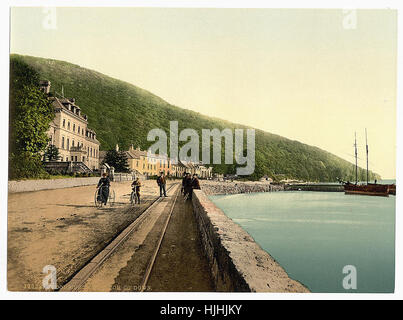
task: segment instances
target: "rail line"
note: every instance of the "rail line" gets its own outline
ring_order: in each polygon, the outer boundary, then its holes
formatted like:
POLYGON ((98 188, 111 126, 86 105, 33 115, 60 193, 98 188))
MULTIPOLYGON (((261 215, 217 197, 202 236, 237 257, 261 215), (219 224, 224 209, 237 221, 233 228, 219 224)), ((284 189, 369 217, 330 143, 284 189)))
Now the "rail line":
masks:
POLYGON ((146 288, 147 284, 156 260, 158 254, 164 237, 174 209, 179 192, 177 189, 176 194, 174 200, 171 207, 167 218, 163 229, 160 236, 158 243, 146 269, 146 271, 142 282, 140 288, 140 292, 144 292, 146 288))
MULTIPOLYGON (((163 198, 157 197, 132 223, 119 233, 99 252, 81 268, 73 274, 69 281, 58 290, 61 292, 75 292, 80 290, 84 285, 88 279, 119 246, 128 236, 132 234, 136 227, 142 223, 149 214, 151 210, 157 203, 161 202, 163 198)), ((168 224, 177 198, 178 193, 177 192, 167 220, 161 237, 158 245, 158 249, 155 253, 155 258, 153 254, 153 262, 149 264, 150 270, 148 276, 144 278, 147 281, 156 257, 168 224)), ((167 193, 177 185, 179 183, 174 183, 167 188, 167 193)))

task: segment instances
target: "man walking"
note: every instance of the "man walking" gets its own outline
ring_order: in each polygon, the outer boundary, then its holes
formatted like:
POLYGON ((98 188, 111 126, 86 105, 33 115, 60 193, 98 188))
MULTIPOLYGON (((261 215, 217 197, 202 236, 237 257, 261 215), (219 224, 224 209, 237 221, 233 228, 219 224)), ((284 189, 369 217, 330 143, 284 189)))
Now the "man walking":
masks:
POLYGON ((157 179, 157 183, 160 188, 160 196, 161 198, 164 193, 164 197, 167 197, 166 192, 166 179, 164 175, 164 172, 161 172, 159 177, 157 179))
POLYGON ((140 193, 141 183, 138 177, 133 181, 132 185, 132 189, 135 194, 135 203, 138 204, 136 203, 140 204, 140 193))

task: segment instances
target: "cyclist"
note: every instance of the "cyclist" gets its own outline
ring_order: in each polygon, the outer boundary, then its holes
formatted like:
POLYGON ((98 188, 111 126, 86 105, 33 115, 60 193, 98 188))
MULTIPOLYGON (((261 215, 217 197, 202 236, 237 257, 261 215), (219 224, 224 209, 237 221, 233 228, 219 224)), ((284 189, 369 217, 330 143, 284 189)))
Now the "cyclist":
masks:
POLYGON ((98 183, 97 188, 100 188, 98 194, 98 200, 100 201, 106 206, 108 199, 109 195, 110 181, 108 176, 107 173, 104 172, 98 183))
POLYGON ((141 183, 138 177, 133 181, 132 185, 131 183, 132 188, 132 192, 135 193, 136 197, 135 198, 135 203, 141 204, 140 203, 140 193, 141 183))

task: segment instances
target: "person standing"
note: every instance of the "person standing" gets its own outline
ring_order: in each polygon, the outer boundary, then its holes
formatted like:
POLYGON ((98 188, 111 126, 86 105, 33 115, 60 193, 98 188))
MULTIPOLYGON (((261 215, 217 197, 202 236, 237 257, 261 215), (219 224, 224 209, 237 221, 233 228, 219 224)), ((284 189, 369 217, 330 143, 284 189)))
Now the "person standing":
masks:
POLYGON ((191 199, 192 193, 192 179, 190 173, 187 173, 183 183, 184 187, 184 198, 187 199, 191 199))
POLYGON ((197 189, 201 189, 200 187, 200 183, 198 177, 198 176, 199 175, 195 174, 194 173, 191 185, 192 186, 192 190, 197 189))
POLYGON ((187 176, 187 172, 185 172, 183 176, 182 181, 181 193, 184 195, 185 195, 185 184, 187 176))
POLYGON ((136 203, 140 204, 140 193, 141 183, 138 177, 133 181, 132 185, 133 193, 134 191, 136 195, 135 202, 136 203))
POLYGON ((108 200, 109 194, 110 181, 108 176, 106 175, 108 174, 104 172, 98 183, 97 188, 100 188, 98 194, 98 199, 106 206, 108 200))
POLYGON ((161 198, 163 194, 165 198, 166 196, 167 198, 166 191, 166 179, 164 175, 164 172, 161 172, 159 177, 157 179, 157 183, 160 188, 160 196, 161 198))

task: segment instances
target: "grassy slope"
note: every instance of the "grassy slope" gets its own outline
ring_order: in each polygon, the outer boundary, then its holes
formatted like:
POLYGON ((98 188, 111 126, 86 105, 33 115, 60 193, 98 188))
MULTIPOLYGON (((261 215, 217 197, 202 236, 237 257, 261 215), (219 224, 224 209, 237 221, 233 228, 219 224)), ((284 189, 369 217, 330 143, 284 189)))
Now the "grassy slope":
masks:
MULTIPOLYGON (((171 105, 165 101, 149 92, 133 85, 76 65, 62 61, 26 56, 12 55, 10 59, 21 59, 36 69, 43 79, 50 80, 52 85, 51 90, 61 92, 62 84, 66 96, 76 98, 76 102, 89 117, 89 126, 97 131, 97 136, 101 143, 101 149, 105 150, 113 148, 118 142, 121 148, 127 148, 131 143, 145 150, 150 144, 146 139, 148 131, 153 128, 161 128, 168 132, 169 122, 176 119, 179 123, 179 130, 186 128, 194 128, 200 133, 202 128, 247 128, 227 121, 210 117, 171 105)), ((314 181, 333 181, 338 177, 353 180, 353 165, 346 161, 332 154, 318 148, 256 129, 256 163, 255 178, 267 174, 284 174, 289 177, 297 178, 314 181)), ((216 171, 227 171, 232 169, 224 166, 217 166, 216 171)), ((363 179, 366 173, 360 168, 359 174, 363 179)))

